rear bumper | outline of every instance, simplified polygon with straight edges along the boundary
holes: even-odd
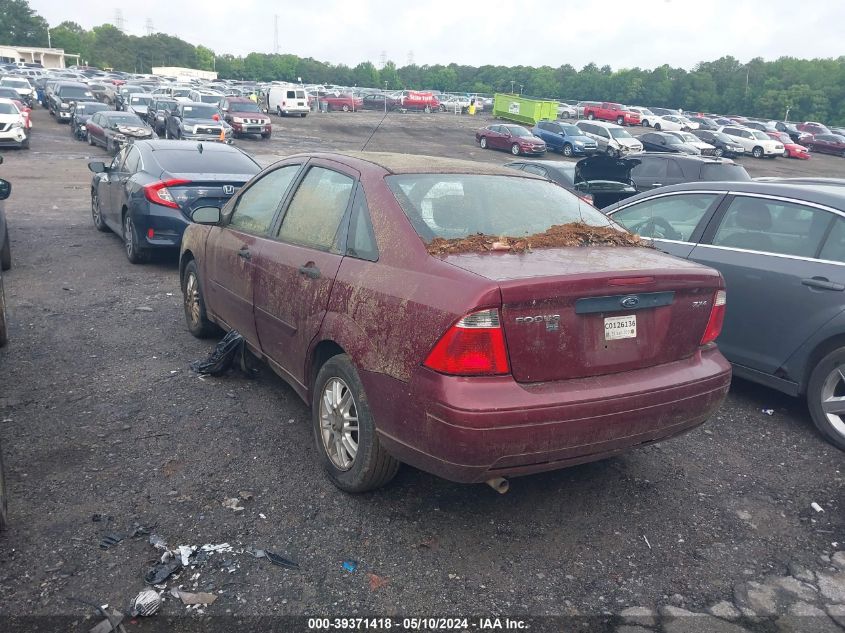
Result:
[[[144,211],[133,211],[132,217],[139,239],[140,247],[145,250],[179,248],[184,231],[190,223],[185,217],[180,210],[149,203]],[[152,237],[149,230],[153,230]]]
[[[495,476],[514,476],[562,468],[611,456],[632,448],[678,435],[703,423],[719,407],[729,388],[732,368],[714,346],[683,360],[652,368],[598,377],[527,385],[514,382],[511,376],[474,379],[447,377],[421,368],[408,384],[378,373],[361,372],[367,393],[379,395],[369,402],[384,447],[400,460],[447,479],[460,482],[480,482]]]

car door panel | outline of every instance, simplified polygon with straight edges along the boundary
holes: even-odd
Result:
[[[307,386],[305,371],[307,350],[322,326],[335,278],[343,257],[340,245],[345,238],[343,226],[357,174],[336,172],[323,166],[320,161],[312,161],[296,188],[283,214],[276,240],[270,241],[261,251],[256,263],[255,306],[256,324],[262,351],[296,382]]]
[[[718,341],[719,347],[730,361],[766,373],[775,373],[798,348],[826,323],[841,313],[845,304],[845,283],[845,265],[815,259],[814,241],[819,241],[834,217],[830,212],[811,208],[814,220],[808,235],[808,253],[812,250],[813,256],[791,255],[776,251],[782,248],[777,240],[780,235],[792,239],[801,232],[773,225],[757,243],[753,242],[754,232],[740,227],[730,229],[730,217],[738,217],[738,205],[763,203],[776,210],[779,224],[786,225],[783,208],[794,214],[801,205],[792,205],[776,200],[761,199],[747,203],[748,198],[737,196],[728,203],[713,227],[708,227],[706,239],[694,248],[689,259],[718,269],[725,278],[728,296],[724,327]],[[729,229],[737,231],[729,236]]]

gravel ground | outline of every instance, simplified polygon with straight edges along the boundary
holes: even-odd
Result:
[[[686,617],[666,608],[702,611],[721,602],[750,610],[740,624],[761,630],[790,630],[750,615],[773,615],[747,604],[742,584],[795,574],[800,567],[832,577],[833,598],[817,593],[819,609],[836,610],[835,587],[845,588],[831,556],[845,547],[843,454],[819,438],[801,401],[737,379],[723,408],[707,425],[685,436],[605,461],[515,480],[504,497],[484,486],[458,486],[405,466],[389,488],[354,497],[335,490],[317,466],[304,403],[267,368],[254,380],[237,374],[201,380],[187,368],[190,361],[207,356],[214,342],[195,340],[184,327],[175,257],[163,256],[142,267],[128,264],[117,236],[97,232],[90,221],[88,160],[106,154],[70,138],[69,129],[37,110],[31,151],[6,151],[0,172],[15,188],[8,205],[14,267],[5,276],[11,343],[0,351],[0,427],[11,499],[11,527],[0,539],[0,616],[73,616],[78,623],[95,612],[74,599],[125,609],[160,554],[142,534],[102,550],[97,543],[108,533],[130,533],[135,523],[150,527],[172,546],[230,543],[234,552],[213,554],[205,565],[184,573],[170,585],[219,595],[205,615],[541,615],[598,616],[637,606],[657,611],[663,619],[639,623],[669,631]],[[472,130],[489,122],[485,116],[390,114],[374,135],[367,148],[508,162],[509,154],[478,149]],[[332,114],[277,120],[272,141],[237,141],[264,164],[295,151],[359,149],[382,117],[374,113]],[[844,159],[815,155],[811,161],[741,159],[752,175],[843,175]],[[237,550],[255,546],[298,561],[300,570],[286,570]],[[615,617],[592,625],[633,633],[637,624]],[[158,619],[187,612],[177,599],[167,598]],[[223,500],[240,497],[242,512],[224,508]],[[776,601],[775,614],[791,609],[792,602]],[[353,573],[342,568],[346,560],[358,563]],[[823,612],[817,622],[836,626]]]

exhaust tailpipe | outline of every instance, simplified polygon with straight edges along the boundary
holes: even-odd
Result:
[[[509,481],[501,477],[496,477],[487,480],[486,483],[493,489],[497,492],[501,494],[507,493],[509,489]]]

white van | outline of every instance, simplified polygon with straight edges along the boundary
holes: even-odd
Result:
[[[269,86],[267,94],[267,106],[268,112],[274,112],[279,116],[289,115],[290,114],[305,117],[310,110],[307,92],[303,87],[294,85],[280,86]]]

